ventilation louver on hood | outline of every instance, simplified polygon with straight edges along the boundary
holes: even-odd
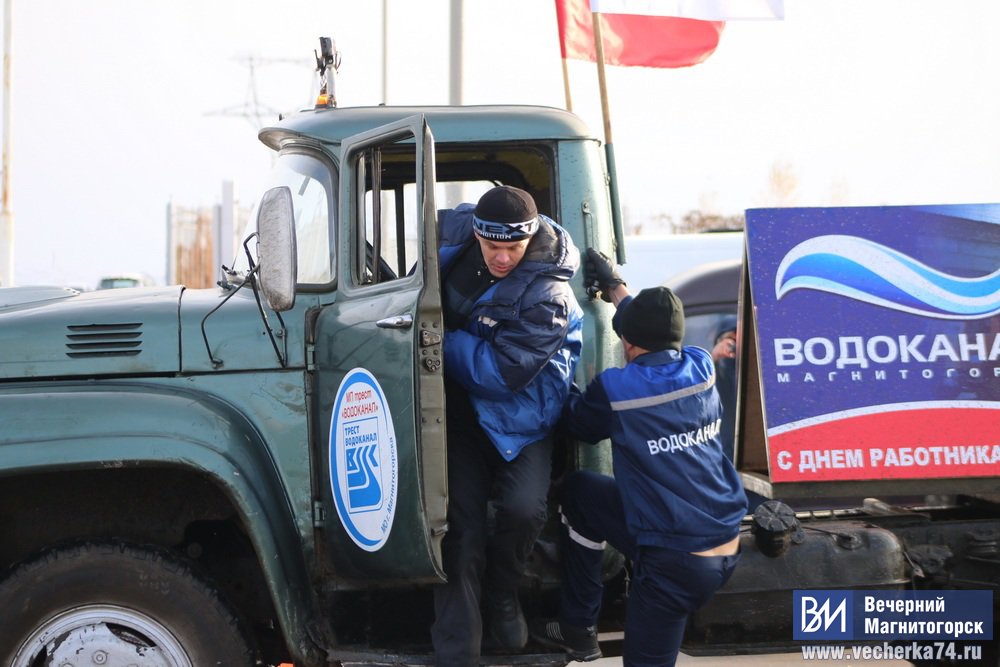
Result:
[[[139,355],[141,351],[141,323],[122,323],[120,324],[104,324],[68,325],[66,356],[73,358],[85,358],[131,356]]]

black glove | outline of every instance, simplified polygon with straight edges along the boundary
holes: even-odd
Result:
[[[610,294],[617,286],[626,284],[618,273],[615,265],[607,256],[593,248],[586,248],[587,259],[584,266],[584,278],[588,294],[592,298],[598,295],[606,302],[611,303],[612,299]]]

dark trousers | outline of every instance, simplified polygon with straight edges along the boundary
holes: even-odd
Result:
[[[670,667],[675,664],[689,614],[704,605],[729,578],[740,556],[705,557],[659,547],[639,546],[627,531],[622,501],[614,479],[587,471],[578,471],[566,477],[561,494],[562,521],[561,556],[564,576],[561,591],[560,622],[580,627],[593,626],[597,621],[603,590],[601,578],[602,542],[606,541],[632,561],[632,574],[626,611],[623,665],[627,667]]]
[[[444,569],[448,582],[435,588],[435,620],[431,630],[436,666],[478,666],[482,636],[481,590],[516,590],[525,569],[527,557],[546,519],[546,500],[551,471],[552,441],[547,439],[526,446],[512,462],[505,461],[473,418],[458,409],[453,420],[449,402],[448,445],[448,478],[449,486],[448,531],[442,543]],[[494,500],[493,529],[489,530],[488,505],[491,496]]]

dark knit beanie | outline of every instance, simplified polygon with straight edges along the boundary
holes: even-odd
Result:
[[[627,304],[621,316],[621,335],[630,343],[650,351],[660,351],[668,348],[680,351],[685,330],[683,307],[681,301],[669,288],[663,287],[645,288]]]
[[[532,236],[538,229],[538,214],[536,205],[531,195],[525,191],[511,186],[498,186],[486,192],[478,202],[473,215],[473,224],[476,234],[484,238],[496,241],[519,241]]]

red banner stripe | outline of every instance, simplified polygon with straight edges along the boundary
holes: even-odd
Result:
[[[867,414],[811,425],[772,435],[768,439],[771,480],[777,482],[800,481],[883,479],[908,479],[1000,476],[1000,410],[985,408],[938,407]]]

